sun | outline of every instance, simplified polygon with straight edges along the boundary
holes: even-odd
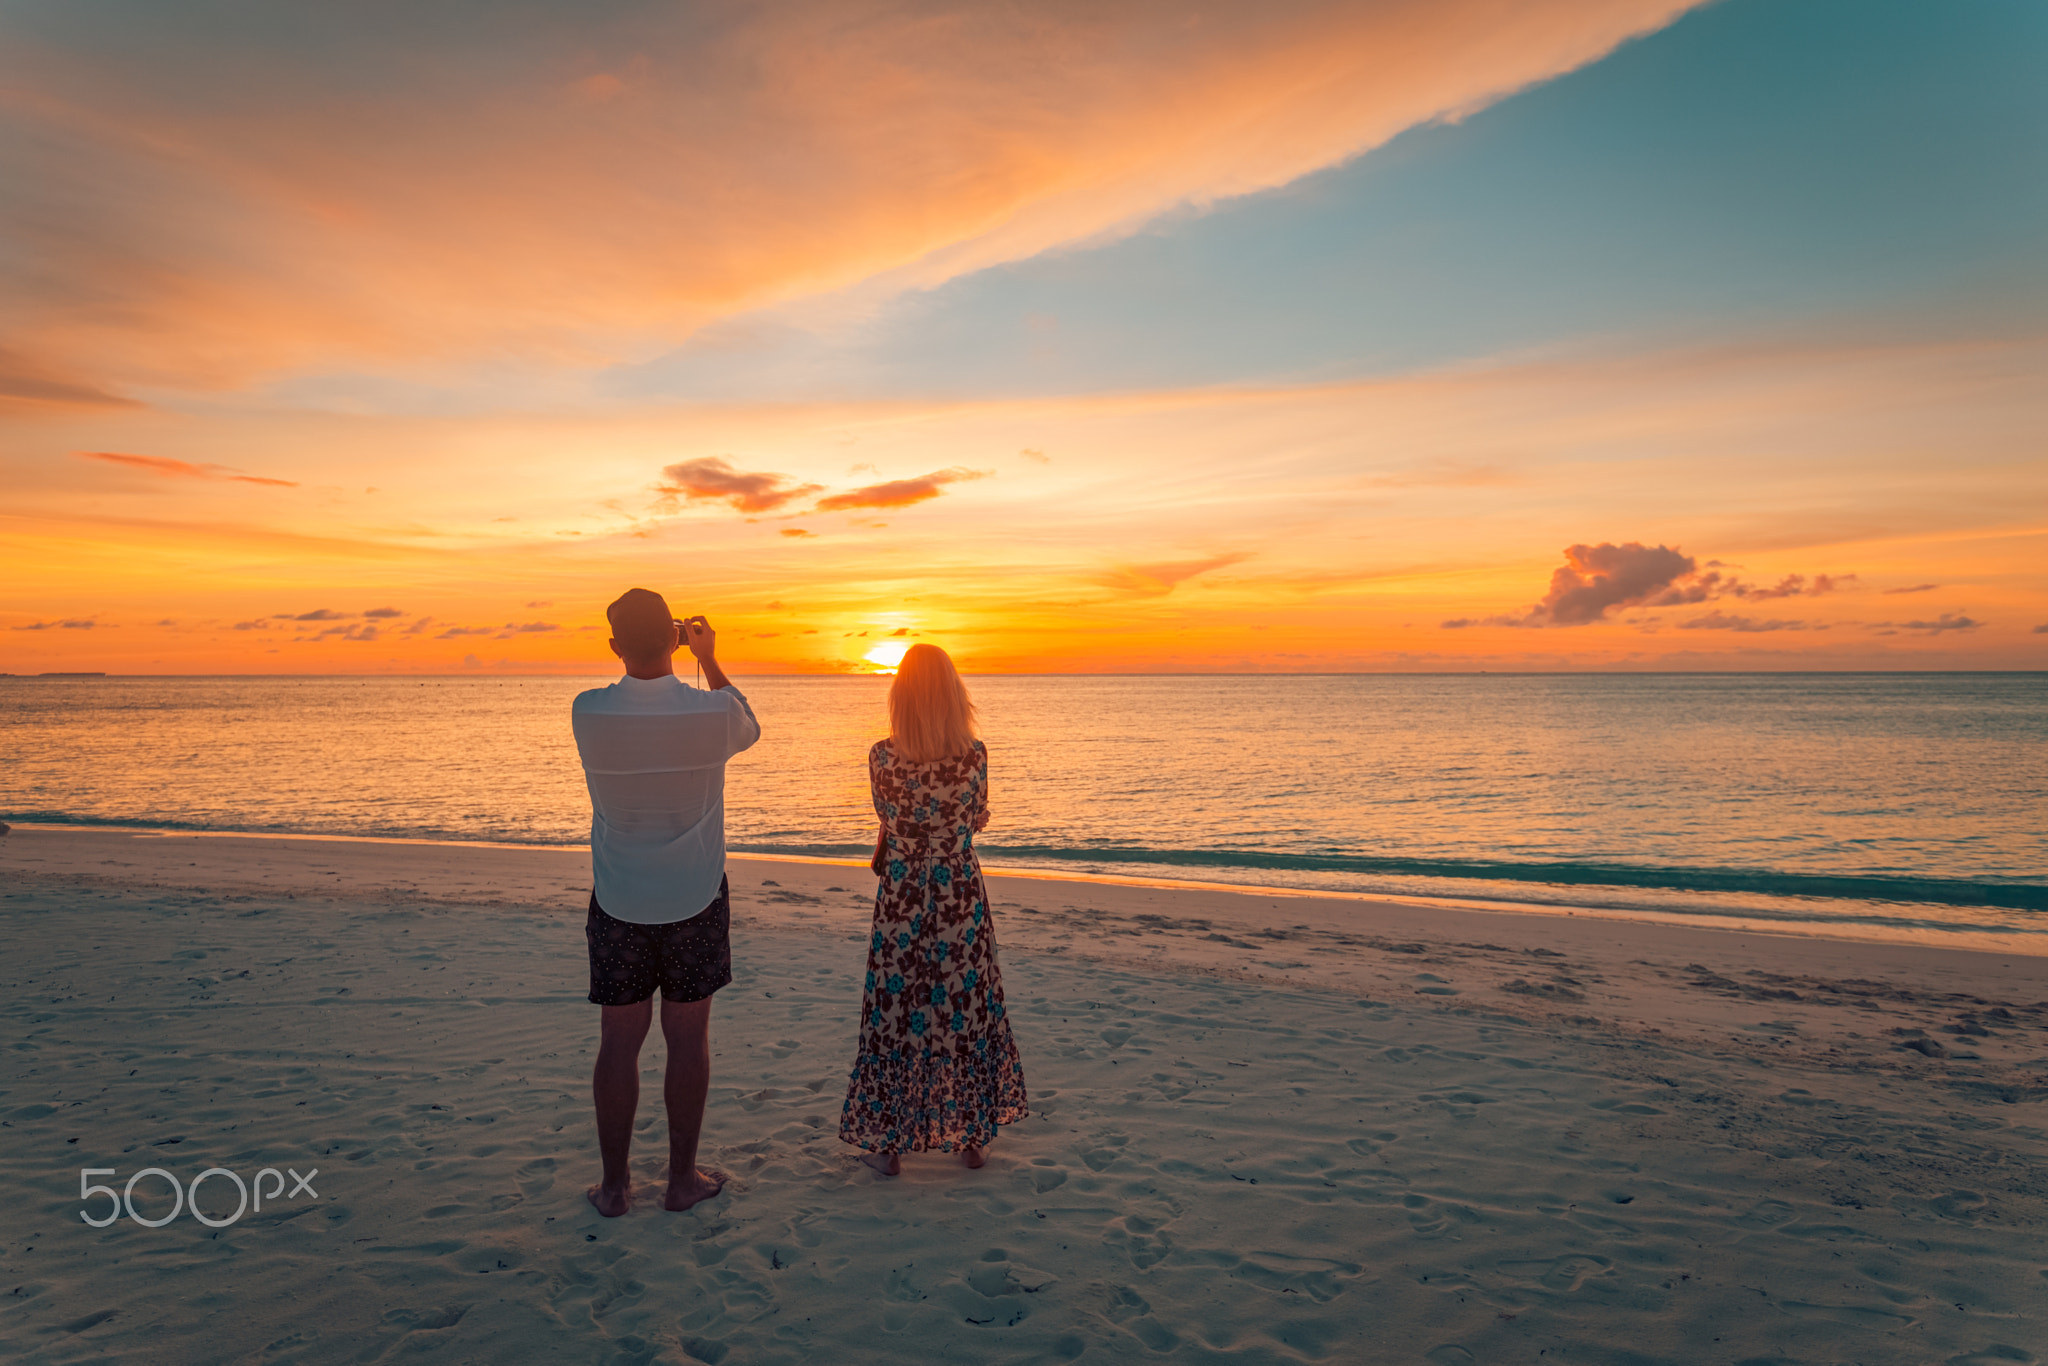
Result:
[[[900,664],[909,647],[906,642],[890,640],[879,643],[865,653],[863,659],[877,666],[879,672],[893,673]]]

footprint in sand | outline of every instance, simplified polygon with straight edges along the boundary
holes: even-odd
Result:
[[[1149,1219],[1141,1215],[1129,1214],[1112,1221],[1104,1236],[1105,1246],[1122,1246],[1133,1266],[1142,1272],[1164,1260],[1173,1250],[1172,1240],[1164,1230],[1165,1221]]]
[[[1326,1303],[1342,1293],[1346,1281],[1356,1279],[1364,1269],[1356,1263],[1270,1251],[1255,1251],[1244,1254],[1231,1273],[1274,1294],[1306,1295],[1315,1302]]]
[[[1496,1266],[1501,1274],[1512,1279],[1532,1281],[1551,1290],[1568,1293],[1576,1291],[1589,1279],[1608,1274],[1612,1264],[1607,1258],[1589,1254],[1575,1254],[1557,1258],[1501,1262]]]
[[[1785,1202],[1776,1200],[1766,1200],[1758,1203],[1735,1221],[1740,1225],[1757,1228],[1775,1227],[1791,1221],[1796,1215],[1794,1208]]]
[[[1976,1223],[1987,1210],[1987,1202],[1983,1196],[1975,1192],[1966,1190],[1955,1190],[1946,1195],[1930,1200],[1927,1207],[1942,1218],[1965,1223]]]
[[[1151,1305],[1142,1297],[1127,1287],[1114,1287],[1108,1310],[1108,1318],[1135,1336],[1147,1347],[1156,1352],[1168,1351],[1178,1344],[1178,1337],[1152,1317]]]
[[[515,1180],[522,1194],[529,1198],[536,1197],[551,1189],[555,1178],[556,1158],[544,1157],[530,1161],[519,1168],[515,1174]]]

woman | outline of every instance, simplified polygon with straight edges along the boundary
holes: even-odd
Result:
[[[880,881],[868,961],[859,1045],[842,1117],[841,1139],[867,1151],[862,1160],[886,1176],[897,1175],[902,1152],[957,1150],[968,1167],[979,1167],[998,1127],[1028,1115],[1021,1067],[1006,1015],[986,889],[972,840],[988,821],[986,748],[974,734],[975,709],[948,654],[933,645],[917,644],[904,655],[889,694],[891,735],[870,748],[869,763],[874,806],[881,822],[872,865]]]

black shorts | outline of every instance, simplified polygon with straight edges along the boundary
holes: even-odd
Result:
[[[662,924],[641,924],[619,920],[605,912],[592,894],[586,925],[591,981],[589,1000],[598,1005],[626,1005],[648,1000],[659,986],[664,1000],[686,1003],[704,1000],[732,980],[729,934],[730,916],[729,886],[722,876],[718,894],[702,912],[690,919]]]

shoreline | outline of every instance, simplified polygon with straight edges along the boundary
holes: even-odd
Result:
[[[1468,896],[1304,888],[1255,882],[1226,882],[1008,865],[983,859],[984,875],[993,878],[1233,895],[1431,908],[1480,914],[1596,920],[1627,924],[1657,924],[1711,931],[1851,943],[1920,945],[1972,952],[2048,958],[2048,930],[1980,929],[1927,919],[1895,924],[1863,918],[1799,918],[1758,913],[1657,910],[1653,908],[1599,906],[1560,901],[1520,901]],[[248,840],[429,848],[588,853],[588,843],[555,844],[400,836],[196,829],[133,824],[20,821],[12,829],[164,839]],[[866,869],[866,860],[788,853],[768,853],[727,849],[728,860]]]
[[[1601,914],[1544,912],[1245,887],[985,870],[1004,946],[1148,973],[1184,974],[1376,999],[1403,998],[1649,1038],[1687,1040],[1924,1071],[1921,1053],[1900,1054],[1900,1030],[1935,1037],[1973,1004],[2048,1015],[2042,959],[1994,936],[1851,938]],[[583,915],[589,893],[588,847],[267,835],[21,826],[0,839],[0,871],[63,884],[411,906],[526,908],[553,917]],[[769,926],[864,936],[872,913],[873,880],[863,861],[731,854],[728,865],[735,914]],[[1941,1065],[2028,1089],[2047,1064],[2009,1041],[1954,1051]],[[1754,1018],[1760,1002],[1773,1002],[1771,1020]]]

